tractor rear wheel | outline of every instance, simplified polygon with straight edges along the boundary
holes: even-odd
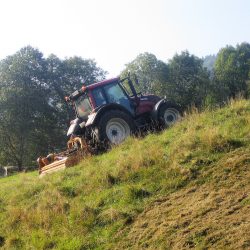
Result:
[[[172,125],[178,121],[180,119],[181,115],[180,108],[176,105],[172,103],[165,103],[163,104],[162,104],[159,110],[159,114],[158,118],[161,125],[165,127],[168,127]]]
[[[97,138],[97,142],[98,144],[102,144],[103,147],[108,147],[111,145],[117,145],[121,143],[135,131],[135,126],[132,117],[127,114],[126,113],[119,110],[112,110],[114,111],[109,111],[103,114],[103,115],[99,121],[97,126],[95,130]]]

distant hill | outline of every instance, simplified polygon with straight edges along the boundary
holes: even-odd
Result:
[[[24,173],[0,179],[0,249],[193,249],[250,249],[250,131],[250,101],[238,100],[221,109],[206,111],[200,114],[194,111],[173,127],[159,134],[152,134],[143,139],[130,138],[122,145],[105,154],[85,159],[77,166],[39,179],[37,172]]]
[[[212,72],[214,68],[215,60],[216,62],[217,55],[209,55],[205,56],[203,59],[202,57],[203,62],[203,66],[208,69],[208,71]]]

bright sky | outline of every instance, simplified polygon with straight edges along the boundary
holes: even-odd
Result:
[[[109,72],[109,77],[118,75],[126,63],[132,61],[139,53],[150,52],[165,62],[175,54],[187,49],[191,53],[200,56],[217,53],[220,48],[228,44],[235,46],[238,42],[250,42],[250,0],[245,0],[0,0],[0,60],[12,54],[22,47],[29,45],[39,49],[46,56],[52,53],[61,58],[77,55],[82,57],[95,59],[98,65]]]

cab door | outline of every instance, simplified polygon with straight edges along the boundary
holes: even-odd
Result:
[[[116,83],[112,83],[105,86],[103,86],[104,92],[107,99],[108,103],[114,103],[122,105],[125,108],[132,114],[134,115],[135,111],[131,101],[129,97],[123,89],[118,82],[114,82]]]

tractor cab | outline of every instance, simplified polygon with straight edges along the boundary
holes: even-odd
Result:
[[[153,108],[157,101],[161,100],[158,96],[152,95],[142,95],[141,93],[137,93],[134,85],[130,77],[128,77],[121,79],[118,77],[92,84],[74,92],[68,99],[73,100],[74,106],[75,106],[76,116],[84,120],[86,120],[91,113],[96,111],[105,105],[116,104],[121,106],[133,116],[139,116],[147,112],[151,112]],[[134,83],[138,84],[137,78]]]
[[[151,126],[152,121],[167,126],[172,124],[179,118],[179,112],[176,106],[157,96],[151,94],[147,95],[138,94],[129,75],[128,77],[121,79],[119,77],[106,80],[82,87],[81,89],[76,91],[66,99],[73,104],[76,115],[76,119],[72,121],[69,129],[67,135],[84,135],[86,139],[92,137],[93,128],[95,131],[99,126],[100,133],[106,138],[113,143],[112,138],[118,137],[113,135],[123,134],[122,138],[137,129],[146,129]],[[98,141],[103,141],[100,137]]]
[[[135,115],[135,109],[138,103],[138,98],[134,88],[132,84],[128,84],[132,86],[130,89],[133,94],[129,95],[128,91],[122,83],[125,79],[120,80],[120,78],[112,78],[114,79],[107,80],[90,85],[82,88],[76,91],[66,99],[72,101],[74,106],[77,117],[81,119],[86,120],[91,113],[94,112],[104,105],[115,104],[121,105],[123,107],[133,116]]]
[[[110,82],[106,84],[101,85],[91,89],[91,93],[95,107],[96,108],[97,108],[104,105],[112,104],[112,103],[120,105],[123,107],[133,115],[134,115],[134,108],[132,104],[131,100],[128,94],[121,84],[122,83],[118,80],[113,81],[115,82]]]

